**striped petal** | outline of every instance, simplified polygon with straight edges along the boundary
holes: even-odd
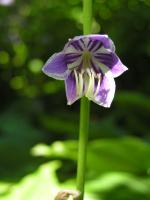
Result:
[[[89,39],[89,43],[91,43],[90,46],[90,48],[93,43],[97,44],[98,42],[103,44],[104,47],[108,49],[109,49],[114,52],[115,51],[115,47],[113,42],[108,36],[108,35],[103,34],[105,35],[93,34],[91,35],[89,35],[77,36],[72,39],[73,41],[77,41],[80,42],[78,41],[83,40],[87,38]],[[93,47],[95,46],[94,44]]]
[[[115,47],[113,41],[107,36],[109,35],[105,35],[93,34],[94,35],[89,35],[89,38],[94,42],[101,42],[103,44],[104,48],[109,49],[114,52],[115,51]]]
[[[59,80],[63,80],[67,77],[70,72],[67,68],[67,66],[65,58],[65,54],[61,52],[59,53],[57,53],[50,57],[42,69],[43,72],[47,75],[51,77]]]
[[[115,66],[118,61],[118,57],[114,54],[109,52],[110,53],[97,53],[93,56],[101,63],[102,63],[111,69],[114,67],[112,66]]]
[[[108,53],[96,53],[94,56],[94,62],[96,62],[99,67],[106,72],[106,71],[110,70],[111,71],[114,78],[118,77],[119,76],[124,72],[129,69],[124,65],[122,63],[116,54],[114,53],[106,52]]]
[[[68,60],[66,60],[68,69],[70,69],[70,70],[78,67],[81,66],[82,61],[82,57],[80,56],[81,57],[77,57],[73,60],[72,58],[72,62],[68,63]]]

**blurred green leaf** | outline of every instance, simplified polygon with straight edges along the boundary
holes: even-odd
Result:
[[[45,200],[50,198],[53,199],[56,194],[59,185],[57,180],[55,172],[56,170],[60,165],[60,163],[56,161],[55,161],[43,165],[39,167],[39,169],[30,175],[29,175],[24,178],[19,182],[17,184],[13,184],[9,186],[10,193],[5,195],[1,195],[1,200],[7,199],[8,200],[14,200],[12,199],[21,200],[34,200],[36,199],[41,200]],[[1,184],[3,185],[3,183],[1,183],[0,182],[0,186],[1,188]],[[5,191],[2,192],[5,193]]]
[[[90,172],[92,176],[97,176],[97,172],[100,174],[109,171],[122,171],[137,174],[144,173],[142,174],[147,175],[150,164],[150,160],[149,157],[150,153],[150,149],[149,145],[136,138],[129,138],[124,137],[121,139],[105,139],[97,140],[90,142],[88,150],[88,167]],[[52,145],[48,146],[44,144],[36,145],[32,150],[33,155],[37,155],[55,158],[76,160],[77,156],[77,141],[71,141],[55,141]],[[96,165],[94,164],[96,160]]]

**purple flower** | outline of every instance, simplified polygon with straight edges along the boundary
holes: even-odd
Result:
[[[110,107],[112,101],[114,97],[115,91],[115,83],[114,78],[117,77],[127,70],[127,67],[123,65],[119,58],[115,53],[115,47],[111,39],[106,35],[86,35],[75,37],[69,40],[62,51],[51,56],[44,66],[42,71],[47,75],[56,79],[63,80],[65,81],[66,94],[68,103],[70,105],[83,96],[85,96],[90,100],[91,100],[99,105],[106,107]]]

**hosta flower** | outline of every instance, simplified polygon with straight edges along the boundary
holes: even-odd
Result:
[[[106,107],[110,107],[112,101],[114,97],[115,91],[115,83],[114,78],[117,77],[127,70],[127,67],[123,65],[119,58],[115,53],[115,47],[111,39],[106,35],[86,35],[75,37],[69,40],[62,51],[51,56],[44,66],[42,71],[47,75],[56,79],[63,80],[65,81],[65,85],[66,91],[67,101],[69,105],[75,102],[75,101],[85,95],[89,100],[91,100],[99,105]]]

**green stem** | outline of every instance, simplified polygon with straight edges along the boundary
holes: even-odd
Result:
[[[86,163],[87,146],[88,140],[88,136],[89,118],[90,104],[89,100],[85,97],[84,96],[81,100],[80,115],[80,126],[79,135],[78,158],[77,176],[77,190],[80,191],[81,195],[80,200],[83,200],[84,196],[84,185],[85,181]]]
[[[90,108],[90,104],[89,100],[85,97],[84,96],[81,100],[80,111],[80,122],[79,137],[78,156],[77,176],[77,190],[80,191],[81,195],[79,200],[83,200],[84,198],[84,188],[85,180],[86,162],[87,149],[89,126],[89,120]],[[92,0],[83,0],[83,31],[84,35],[86,34],[90,34],[91,32],[92,14]]]
[[[83,0],[83,33],[84,35],[89,34],[91,34],[92,17],[92,0]]]

